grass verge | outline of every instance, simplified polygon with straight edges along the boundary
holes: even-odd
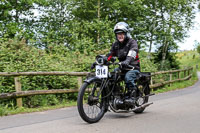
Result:
[[[57,109],[67,107],[75,106],[77,102],[75,101],[71,101],[67,103],[62,103],[57,105],[51,106],[46,106],[35,108],[27,108],[23,107],[19,108],[10,108],[6,106],[2,107],[1,105],[0,107],[0,116],[4,116],[17,114],[28,113],[35,112],[39,112],[49,110]]]

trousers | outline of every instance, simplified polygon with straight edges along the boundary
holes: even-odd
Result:
[[[131,70],[127,72],[126,71],[125,78],[125,83],[128,89],[132,89],[135,88],[135,81],[137,77],[137,76],[140,72],[137,70]]]
[[[139,76],[140,71],[138,70],[130,70],[126,72],[125,75],[124,79],[125,81],[126,87],[130,90],[134,88],[135,88],[135,81],[137,77],[138,74]],[[121,70],[118,68],[117,67],[114,71],[114,72],[119,71]]]

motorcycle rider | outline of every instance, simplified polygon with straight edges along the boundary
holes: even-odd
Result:
[[[116,41],[113,43],[109,53],[107,55],[107,60],[110,61],[112,57],[117,57],[122,67],[122,72],[126,73],[125,74],[125,78],[124,78],[126,86],[128,89],[128,94],[129,96],[124,102],[131,105],[134,105],[135,101],[137,88],[135,84],[135,80],[137,76],[140,72],[140,62],[138,54],[139,50],[138,49],[138,45],[136,40],[133,40],[130,34],[130,29],[128,24],[124,22],[118,22],[114,27],[114,32],[116,37]],[[129,65],[133,66],[135,68],[130,68]],[[94,68],[94,64],[90,67],[93,68]]]

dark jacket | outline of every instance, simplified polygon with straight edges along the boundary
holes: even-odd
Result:
[[[117,41],[113,43],[110,51],[108,55],[107,54],[108,60],[108,61],[110,60],[112,56],[117,57],[120,62],[125,61],[127,61],[129,64],[130,65],[134,66],[135,68],[136,69],[140,71],[140,62],[138,54],[139,53],[138,46],[137,42],[131,38],[127,38],[129,39],[126,39],[123,43],[122,45],[119,41]],[[133,56],[128,56],[128,55],[130,51],[134,51],[136,55],[137,56],[131,57]]]

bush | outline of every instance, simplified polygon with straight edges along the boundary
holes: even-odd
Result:
[[[88,62],[91,60],[88,58],[85,59],[80,53],[76,52],[69,52],[66,47],[62,45],[50,48],[53,51],[47,51],[30,46],[26,44],[24,40],[19,41],[17,40],[10,40],[0,44],[0,57],[1,63],[0,72],[21,72],[44,71],[87,71],[90,65]],[[20,80],[22,84],[22,91],[31,90],[55,89],[77,89],[77,81],[75,77],[63,76],[20,76]],[[24,98],[24,106],[29,106],[36,107],[42,105],[53,105],[57,103],[62,100],[58,95],[48,95],[46,96],[37,96]],[[0,77],[0,93],[6,93],[15,91],[14,81],[13,77]],[[8,104],[8,106],[14,101],[10,100],[7,100],[5,101],[1,101],[0,104]],[[68,95],[64,94],[60,94],[64,99],[68,99]],[[74,97],[70,99],[75,99]]]

